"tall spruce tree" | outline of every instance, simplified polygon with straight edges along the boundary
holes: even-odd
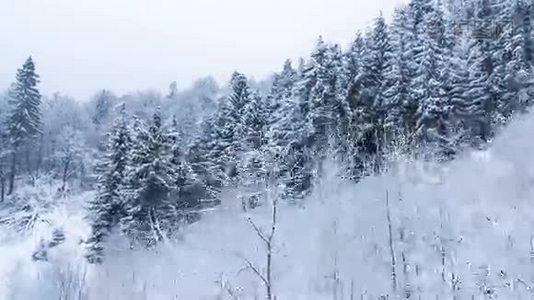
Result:
[[[263,202],[262,188],[265,189],[268,172],[268,167],[267,165],[268,157],[266,149],[267,142],[266,135],[266,127],[268,120],[267,111],[267,106],[263,98],[256,93],[252,93],[248,102],[243,109],[243,114],[241,120],[244,131],[244,135],[241,141],[243,145],[243,150],[240,156],[239,169],[239,185],[242,189],[241,194],[241,199],[244,204],[248,204],[253,207]]]
[[[176,199],[171,196],[176,189],[178,173],[173,162],[173,149],[172,140],[162,125],[162,118],[158,107],[147,129],[143,127],[142,123],[138,122],[134,129],[135,131],[134,146],[131,154],[132,166],[128,173],[127,190],[128,194],[125,206],[126,214],[121,221],[121,226],[124,232],[134,241],[146,246],[152,246],[171,235],[179,218],[180,214]]]
[[[89,217],[91,224],[91,234],[87,242],[87,247],[88,251],[86,257],[90,263],[101,263],[104,255],[104,243],[106,238],[125,216],[125,206],[126,196],[125,189],[127,173],[131,165],[130,156],[132,149],[131,133],[126,121],[124,104],[123,103],[121,114],[114,122],[109,134],[106,152],[98,164],[98,176],[97,195],[89,204]]]
[[[410,84],[407,72],[408,72],[406,52],[406,21],[406,9],[398,9],[395,13],[393,22],[390,28],[392,53],[389,67],[384,74],[385,86],[383,91],[384,95],[384,105],[386,113],[384,123],[386,135],[390,141],[407,133],[408,125],[405,116],[414,115],[417,108],[415,104],[408,101],[408,89]]]
[[[450,114],[451,120],[451,126],[456,129],[459,135],[459,143],[478,144],[478,139],[481,133],[481,124],[483,116],[480,95],[475,86],[475,80],[479,73],[475,71],[476,67],[471,60],[475,57],[470,54],[476,52],[476,48],[471,37],[465,35],[461,36],[452,50],[452,54],[445,67],[448,71],[449,78],[446,79],[446,84],[449,88],[445,91],[447,99],[451,106]]]
[[[40,109],[41,101],[41,96],[37,87],[39,81],[39,77],[35,71],[35,64],[30,56],[23,65],[17,72],[16,81],[10,92],[10,96],[9,103],[11,107],[11,113],[8,119],[8,124],[9,136],[12,147],[8,194],[14,193],[15,180],[17,173],[17,169],[22,154],[26,156],[26,163],[28,163],[31,147],[31,142],[41,133],[40,129],[41,123],[41,113]]]
[[[421,25],[427,29],[419,35],[423,42],[416,58],[418,65],[415,72],[412,84],[413,91],[415,98],[419,104],[417,113],[416,132],[416,136],[421,144],[432,147],[440,157],[446,156],[447,158],[454,153],[454,146],[455,142],[451,131],[453,127],[451,121],[451,107],[447,93],[449,86],[446,82],[450,77],[447,67],[447,63],[450,53],[448,46],[449,39],[446,34],[443,14],[438,6],[428,13],[425,20]],[[427,149],[423,151],[431,151],[431,149]]]
[[[410,2],[406,9],[403,23],[405,46],[404,56],[408,58],[406,66],[406,74],[409,79],[409,84],[405,108],[403,115],[405,131],[407,136],[413,137],[416,130],[417,116],[417,111],[420,105],[416,91],[417,87],[413,86],[423,55],[420,53],[423,49],[424,38],[427,33],[427,28],[424,22],[428,16],[434,9],[432,0],[415,0]]]
[[[213,116],[202,122],[201,127],[200,134],[188,150],[186,156],[188,164],[198,181],[204,185],[206,189],[206,195],[205,199],[211,201],[218,201],[218,196],[226,178],[219,159],[221,154],[221,150],[217,142],[218,134],[217,128],[215,126],[215,119]]]
[[[290,63],[286,63],[278,79],[273,84],[273,88],[270,96],[277,105],[272,112],[268,129],[266,135],[268,142],[267,148],[268,156],[266,160],[270,178],[274,178],[284,199],[291,201],[295,201],[302,198],[311,188],[311,157],[307,155],[310,145],[309,141],[310,133],[309,124],[306,119],[308,110],[307,95],[314,81],[314,71],[308,62],[306,66],[301,59],[299,71],[292,68]]]
[[[332,143],[337,131],[340,121],[346,117],[347,113],[345,90],[347,80],[345,76],[346,72],[344,68],[341,51],[338,45],[327,45],[319,44],[316,50],[312,55],[312,59],[314,67],[315,82],[310,91],[308,102],[309,112],[307,116],[310,128],[312,129],[311,136],[313,140],[313,145],[312,149],[318,159],[324,159],[326,156],[326,150],[333,147]]]
[[[243,119],[245,107],[251,100],[252,92],[247,79],[243,74],[236,72],[232,76],[230,84],[230,92],[227,98],[222,101],[219,108],[214,117],[211,125],[215,127],[208,130],[211,141],[208,154],[212,159],[220,168],[223,173],[223,177],[227,180],[232,180],[239,174],[238,157],[244,150],[242,141],[246,134],[246,127],[243,123]]]
[[[371,32],[368,34],[366,44],[367,48],[362,59],[362,71],[356,80],[359,87],[358,93],[351,95],[355,110],[354,113],[356,121],[354,122],[355,128],[357,145],[362,160],[369,164],[369,168],[376,172],[381,168],[381,159],[385,142],[385,133],[384,129],[386,116],[386,110],[387,92],[390,86],[394,82],[387,80],[387,75],[390,70],[392,63],[392,49],[388,29],[384,18],[381,14],[375,21]]]
[[[303,70],[299,81],[295,86],[295,92],[300,113],[304,118],[306,125],[300,131],[303,135],[301,136],[300,143],[292,145],[291,155],[297,155],[298,159],[291,159],[291,164],[298,166],[293,172],[293,176],[297,178],[302,175],[302,179],[307,180],[312,173],[319,174],[322,162],[325,158],[329,144],[329,140],[330,134],[335,126],[336,100],[336,76],[341,64],[341,56],[338,46],[330,45],[324,42],[323,37],[319,37],[315,48],[305,66]],[[313,166],[314,171],[307,174],[302,173],[305,171],[309,173],[307,166]],[[313,161],[305,161],[313,157]],[[314,154],[311,156],[304,153]],[[301,179],[299,182],[303,183]]]

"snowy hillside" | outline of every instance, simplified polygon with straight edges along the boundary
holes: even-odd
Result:
[[[498,136],[488,151],[471,153],[443,167],[403,161],[396,170],[382,176],[369,177],[358,184],[343,182],[332,174],[323,176],[318,187],[302,207],[281,206],[274,241],[273,272],[273,292],[277,299],[361,299],[378,299],[380,295],[393,294],[392,269],[387,216],[388,206],[391,218],[393,252],[395,259],[395,289],[433,300],[435,295],[457,295],[457,299],[486,299],[492,296],[504,299],[529,299],[534,281],[532,270],[534,210],[531,200],[534,195],[534,159],[529,158],[534,149],[534,115],[515,121]],[[90,194],[84,194],[63,200],[52,208],[38,213],[37,222],[22,235],[11,233],[8,226],[3,226],[0,250],[0,299],[254,299],[264,297],[264,288],[260,279],[247,265],[247,260],[262,271],[265,264],[265,249],[236,201],[223,201],[237,205],[225,205],[208,212],[201,221],[188,227],[182,233],[179,240],[160,244],[155,250],[129,250],[126,243],[118,238],[109,242],[109,257],[103,265],[88,265],[83,257],[80,241],[88,235],[88,226],[83,219],[83,203]],[[39,246],[40,239],[50,239],[55,228],[65,229],[65,242],[48,250],[48,261],[32,261],[32,254]],[[254,211],[250,218],[267,230],[270,220],[270,210],[265,206]],[[54,196],[37,190],[45,197]]]
[[[0,61],[26,58],[19,68],[0,74],[0,99],[0,300],[200,299],[331,300],[446,299],[534,299],[534,204],[534,159],[529,159],[534,150],[534,101],[534,2],[530,0],[403,0],[390,16],[378,12],[365,28],[354,28],[339,17],[342,7],[325,0],[319,15],[305,16],[306,24],[297,24],[299,35],[320,34],[308,55],[286,61],[265,78],[257,79],[246,70],[255,63],[273,64],[269,57],[299,44],[296,38],[267,40],[270,32],[279,37],[289,32],[280,20],[253,19],[245,10],[264,11],[255,0],[216,13],[239,25],[213,24],[213,5],[201,1],[203,14],[181,19],[169,11],[179,26],[165,26],[170,31],[185,29],[188,35],[179,39],[153,31],[161,20],[137,17],[161,1],[138,1],[135,17],[123,19],[119,16],[132,2],[106,14],[95,0],[85,6],[68,0],[70,9],[91,17],[89,26],[74,35],[81,40],[126,28],[132,43],[99,43],[94,49],[68,48],[62,34],[60,42],[35,43],[22,32],[32,9],[42,13],[36,0],[21,15],[26,19],[2,27],[18,38],[0,46]],[[79,88],[89,89],[88,59],[113,52],[127,60],[100,61],[93,76],[108,83],[87,101],[46,89],[61,76],[77,77]],[[314,26],[319,23],[335,31],[353,30],[346,45],[335,42]],[[149,63],[149,53],[169,52],[174,41],[184,50],[160,65]],[[176,78],[197,74],[202,68],[184,68],[195,60],[214,71],[187,86]],[[216,36],[228,38],[235,29],[249,37],[218,45],[213,58],[205,51]],[[290,11],[286,1],[267,1],[292,24],[306,10]],[[168,71],[176,75],[166,92],[143,88]],[[122,66],[131,70],[121,88],[104,79]],[[246,50],[256,36],[267,45],[260,54]],[[227,82],[219,82],[218,66],[233,64]],[[206,36],[194,32],[205,25],[217,26]],[[138,38],[143,27],[158,45]],[[43,26],[26,26],[44,37]],[[140,50],[146,57],[133,59],[132,50]],[[106,17],[122,26],[104,26]],[[66,63],[75,67],[75,72],[57,67]],[[9,15],[17,6],[0,7]],[[379,3],[392,11],[392,0]],[[302,0],[301,7],[319,7]],[[67,13],[45,19],[54,22]],[[50,62],[49,52],[62,62]]]

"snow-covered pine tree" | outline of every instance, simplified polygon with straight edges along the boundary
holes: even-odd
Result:
[[[499,21],[498,13],[497,1],[487,0],[476,0],[474,13],[478,25],[473,31],[473,37],[476,41],[479,53],[478,63],[478,67],[480,71],[480,77],[477,83],[481,86],[479,90],[483,98],[484,120],[483,140],[488,141],[494,134],[495,126],[503,123],[505,118],[504,114],[499,111],[500,102],[507,98],[504,82],[505,74],[503,55],[504,50],[503,39],[496,36],[489,24],[494,24],[495,21]]]
[[[359,88],[358,93],[349,95],[354,106],[354,110],[355,122],[352,124],[357,127],[351,130],[356,133],[355,138],[360,155],[367,164],[370,169],[376,172],[381,168],[381,158],[383,154],[383,148],[385,144],[385,134],[384,130],[386,115],[386,100],[385,93],[393,82],[386,80],[386,74],[390,71],[393,53],[389,35],[389,30],[382,15],[375,20],[372,30],[366,37],[366,49],[362,58],[362,71],[356,80],[356,84]]]
[[[407,7],[409,30],[415,35],[410,38],[417,38],[418,35],[425,32],[425,29],[423,24],[427,18],[427,14],[431,13],[434,9],[434,0],[411,0]]]
[[[299,66],[299,79],[295,85],[294,90],[294,94],[298,99],[298,104],[303,115],[307,118],[310,111],[311,93],[312,89],[316,86],[318,78],[318,67],[326,58],[326,54],[328,49],[328,45],[324,41],[322,37],[320,36],[317,41],[315,48],[310,59]],[[311,131],[311,128],[307,129]]]
[[[338,97],[344,94],[345,100],[344,99],[345,106],[350,115],[342,134],[344,138],[340,140],[338,157],[340,157],[345,168],[342,172],[342,176],[351,180],[357,180],[361,177],[362,169],[362,157],[360,157],[360,151],[358,143],[359,135],[359,119],[361,116],[358,112],[360,111],[359,106],[360,95],[363,88],[361,79],[364,75],[364,59],[369,51],[368,42],[368,32],[365,37],[361,32],[357,32],[355,39],[348,50],[344,55],[344,78],[346,82],[343,93],[338,93]]]
[[[516,5],[514,8],[515,15],[513,19],[517,25],[516,26],[514,31],[516,34],[521,36],[520,39],[522,43],[520,50],[517,54],[525,63],[525,68],[530,69],[534,61],[534,30],[533,26],[534,18],[534,4],[532,1],[524,0],[516,0]]]
[[[334,139],[337,134],[337,129],[343,119],[348,119],[349,112],[347,112],[346,99],[346,72],[344,68],[341,51],[339,45],[333,45],[319,44],[312,56],[312,60],[315,71],[315,83],[310,91],[308,102],[309,112],[307,116],[311,129],[313,144],[312,149],[315,154],[316,158],[320,160],[325,158],[327,149],[333,148]]]
[[[296,201],[309,191],[311,186],[311,160],[308,154],[308,138],[310,134],[306,120],[307,104],[307,88],[312,85],[308,83],[313,80],[313,72],[311,68],[301,63],[301,72],[294,70],[287,62],[278,80],[274,81],[271,95],[272,101],[278,103],[275,110],[271,112],[269,127],[266,133],[268,144],[266,148],[268,152],[266,160],[266,167],[269,173],[268,177],[275,180],[284,199],[291,201]],[[300,157],[298,161],[293,157]]]
[[[286,60],[283,69],[280,73],[275,74],[270,94],[268,97],[268,118],[267,123],[269,127],[266,134],[269,144],[268,151],[272,152],[274,155],[281,152],[279,148],[287,143],[286,137],[288,133],[288,129],[280,125],[285,117],[292,112],[294,108],[292,104],[295,104],[294,93],[295,85],[298,79],[297,71],[293,68],[290,60]]]
[[[284,64],[283,68],[281,72],[274,75],[271,89],[270,94],[268,98],[268,112],[272,114],[280,107],[282,99],[290,99],[293,95],[293,89],[295,84],[298,79],[298,75],[297,71],[293,68],[291,60],[286,60]],[[270,124],[276,122],[276,120],[270,120]]]
[[[185,144],[184,137],[185,134],[183,129],[180,125],[177,119],[176,115],[173,115],[170,121],[169,136],[172,140],[173,144],[173,155],[175,159],[180,158],[181,160],[184,156],[186,151],[187,145]]]
[[[253,207],[263,201],[261,190],[265,190],[268,173],[267,159],[268,159],[266,146],[267,144],[266,131],[268,120],[268,114],[267,106],[263,98],[256,93],[252,93],[249,102],[245,105],[241,121],[245,129],[243,141],[243,152],[239,166],[240,172],[239,176],[240,186],[243,189],[242,194],[242,201],[246,202]]]
[[[244,149],[246,152],[250,149],[258,149],[265,145],[265,131],[268,120],[267,107],[263,98],[256,93],[251,93],[248,101],[243,108],[243,113],[240,120],[244,129],[244,138],[241,142],[245,142]]]
[[[432,149],[426,149],[422,151],[431,151],[436,149],[438,155],[450,155],[452,150],[449,139],[450,124],[448,123],[449,119],[450,105],[449,105],[442,89],[442,84],[438,73],[440,67],[436,64],[440,61],[435,50],[436,45],[428,38],[423,45],[424,49],[421,53],[422,57],[420,68],[417,73],[413,86],[417,88],[416,92],[418,97],[419,107],[417,112],[416,135],[418,141],[426,146],[432,147]]]
[[[300,158],[305,158],[304,153],[313,153],[314,161],[304,162],[299,162],[302,166],[293,172],[296,179],[298,177],[297,172],[304,170],[304,165],[314,165],[314,173],[318,174],[320,169],[321,161],[325,158],[328,147],[329,139],[329,134],[334,125],[334,113],[336,97],[335,82],[335,73],[337,70],[334,65],[336,63],[341,64],[340,57],[338,61],[334,62],[333,48],[338,46],[328,45],[320,36],[309,60],[303,70],[299,81],[295,87],[295,92],[300,108],[300,112],[304,117],[306,122],[306,126],[300,130],[301,134],[301,143],[293,145],[291,152],[295,154]],[[305,178],[309,177],[304,174],[300,174]],[[291,164],[297,161],[293,159]]]
[[[348,90],[350,91],[354,85],[355,80],[362,70],[362,57],[364,56],[364,52],[366,48],[365,42],[361,32],[358,31],[354,40],[351,44],[349,50],[345,53],[345,57],[348,79],[349,83],[348,84]]]
[[[302,148],[303,153],[312,153],[316,160],[314,163],[320,168],[321,162],[326,156],[328,149],[339,147],[340,140],[347,131],[350,120],[350,108],[347,95],[348,91],[348,67],[339,46],[326,44],[320,37],[310,59],[303,70],[300,80],[295,86],[295,96],[301,113],[308,124],[300,130],[302,141],[307,141],[303,144],[307,149]]]
[[[408,100],[408,88],[410,84],[407,72],[406,41],[406,8],[401,9],[396,9],[390,31],[392,52],[390,64],[384,75],[384,79],[386,83],[383,91],[384,97],[384,105],[386,113],[384,124],[387,139],[391,141],[407,134],[407,122],[404,117],[410,115],[414,115],[418,106]]]
[[[147,130],[139,121],[134,128],[135,134],[131,156],[132,168],[129,169],[127,187],[128,194],[125,206],[126,214],[121,220],[121,228],[131,239],[134,244],[139,243],[146,246],[152,246],[171,235],[180,216],[176,199],[173,199],[172,195],[176,188],[177,178],[176,170],[173,161],[173,149],[172,140],[163,128],[161,115],[159,107],[155,112]]]
[[[334,112],[335,122],[331,133],[329,133],[335,159],[345,161],[347,158],[347,153],[352,153],[353,144],[350,135],[350,129],[353,118],[352,109],[349,97],[351,77],[350,67],[351,63],[347,60],[347,55],[342,53],[338,47],[336,47],[333,52],[333,59],[336,63],[336,76],[334,82],[335,97],[334,106]]]
[[[428,14],[432,12],[434,9],[432,0],[413,0],[408,5],[402,20],[402,29],[404,33],[403,37],[405,42],[405,48],[404,55],[407,59],[406,70],[406,75],[410,83],[404,108],[403,116],[405,135],[409,137],[413,136],[416,130],[417,116],[417,111],[419,107],[418,97],[414,91],[416,90],[412,85],[417,72],[418,68],[421,63],[419,60],[423,55],[419,55],[423,48],[423,37],[426,31],[426,26],[424,22]],[[408,141],[412,144],[415,144],[415,141]]]
[[[511,118],[514,113],[519,112],[524,112],[528,102],[521,95],[524,89],[524,82],[531,70],[532,42],[532,32],[530,23],[530,19],[532,12],[532,4],[522,0],[501,0],[495,5],[498,7],[497,16],[498,21],[501,26],[496,41],[500,47],[495,55],[496,70],[494,76],[501,90],[500,97],[498,100],[498,117],[505,122]]]
[[[215,127],[207,130],[211,138],[208,156],[211,160],[223,170],[225,179],[233,180],[239,173],[238,166],[238,156],[242,153],[243,149],[242,139],[246,136],[246,129],[242,121],[242,117],[244,113],[245,105],[251,101],[251,90],[247,78],[241,73],[235,72],[232,76],[230,83],[230,92],[227,98],[223,99],[218,110],[210,123]]]
[[[451,119],[451,125],[456,130],[459,144],[466,144],[478,147],[481,143],[482,132],[484,121],[483,109],[482,105],[484,94],[480,80],[480,72],[478,68],[478,64],[479,54],[476,42],[472,38],[468,32],[459,38],[452,50],[452,54],[445,67],[448,71],[449,78],[446,78],[446,84],[449,88],[445,92],[451,107],[450,115]]]
[[[8,126],[9,136],[11,143],[11,158],[8,194],[14,193],[15,179],[18,171],[17,168],[19,164],[20,157],[22,152],[26,156],[26,160],[29,160],[30,145],[34,138],[40,134],[41,118],[40,103],[41,105],[41,96],[37,87],[39,81],[39,77],[35,71],[35,66],[31,56],[25,61],[21,69],[17,70],[16,81],[9,94],[9,103],[11,107],[11,112],[8,118]]]
[[[218,196],[226,178],[224,171],[219,161],[221,148],[217,144],[218,132],[215,126],[215,117],[213,116],[202,122],[201,127],[200,134],[186,153],[187,161],[198,182],[202,183],[206,190],[205,200],[218,202]]]
[[[291,60],[287,59],[284,63],[282,71],[274,74],[270,92],[267,96],[266,111],[267,120],[266,121],[267,127],[265,131],[265,138],[268,145],[265,149],[268,152],[266,156],[273,165],[279,163],[277,160],[281,154],[281,147],[280,146],[285,144],[285,141],[281,141],[286,134],[285,130],[279,127],[278,125],[287,113],[288,106],[288,102],[293,100],[293,94],[295,85],[299,77],[298,72],[293,68]],[[276,174],[270,174],[273,176],[279,176]]]
[[[172,155],[171,162],[176,174],[176,187],[171,196],[175,201],[177,211],[180,215],[179,219],[185,218],[188,221],[196,219],[197,211],[203,208],[203,205],[209,205],[215,199],[214,195],[209,193],[210,187],[194,172],[188,159],[188,148],[184,142],[184,134],[176,121],[175,117],[172,117],[169,135],[172,146]]]
[[[417,113],[416,132],[416,137],[421,144],[432,147],[422,151],[435,151],[439,157],[450,157],[454,152],[454,143],[451,132],[452,126],[450,113],[451,107],[446,92],[447,86],[444,81],[448,79],[449,74],[444,75],[444,70],[446,70],[446,63],[449,53],[446,46],[448,41],[444,29],[445,25],[443,16],[439,8],[435,8],[426,15],[426,18],[421,27],[426,28],[419,36],[423,42],[415,59],[418,63],[412,83],[412,93],[419,104]]]
[[[130,158],[130,154],[132,150],[132,143],[130,129],[127,124],[123,103],[121,115],[115,120],[113,125],[109,134],[106,151],[97,166],[98,177],[97,194],[95,198],[89,203],[89,217],[91,224],[91,234],[87,242],[87,252],[86,257],[90,263],[101,263],[104,255],[104,243],[106,238],[119,223],[125,215],[124,205],[126,200],[126,176],[131,163]]]

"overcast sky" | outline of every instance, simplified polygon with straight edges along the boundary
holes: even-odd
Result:
[[[365,28],[382,10],[387,17],[404,0],[0,0],[0,90],[5,90],[14,79],[16,71],[28,55],[33,55],[41,80],[41,90],[45,95],[57,91],[83,100],[89,98],[97,89],[108,88],[118,93],[152,88],[165,93],[170,82],[176,80],[179,88],[185,88],[196,78],[210,74],[221,82],[227,80],[232,71],[237,70],[260,79],[281,67],[285,59],[308,55],[318,35],[323,35],[325,40],[338,42],[345,46],[352,40],[356,31]]]

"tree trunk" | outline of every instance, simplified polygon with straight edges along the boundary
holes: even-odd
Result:
[[[3,174],[2,175],[0,178],[0,202],[2,202],[3,203],[5,199],[5,178]]]
[[[62,188],[63,192],[65,191],[68,174],[70,163],[70,158],[67,158],[64,165],[62,179]]]
[[[17,153],[18,149],[16,146],[13,152],[11,164],[10,169],[9,180],[9,184],[8,191],[7,195],[11,195],[14,191],[15,183],[16,171],[17,157]]]
[[[271,243],[268,243],[267,246],[267,275],[266,273],[268,283],[266,287],[267,295],[267,299],[270,300],[272,299],[271,280],[271,276],[272,256],[272,247]]]
[[[27,143],[24,147],[24,158],[26,166],[27,173],[31,180],[32,187],[33,186],[35,186],[36,180],[36,174],[33,173],[34,170],[32,164],[31,153],[31,149],[32,145],[30,142],[29,144]]]
[[[37,159],[35,168],[35,172],[37,175],[38,176],[41,170],[41,169],[43,162],[43,147],[44,139],[42,133],[41,135],[38,152],[37,155]]]

